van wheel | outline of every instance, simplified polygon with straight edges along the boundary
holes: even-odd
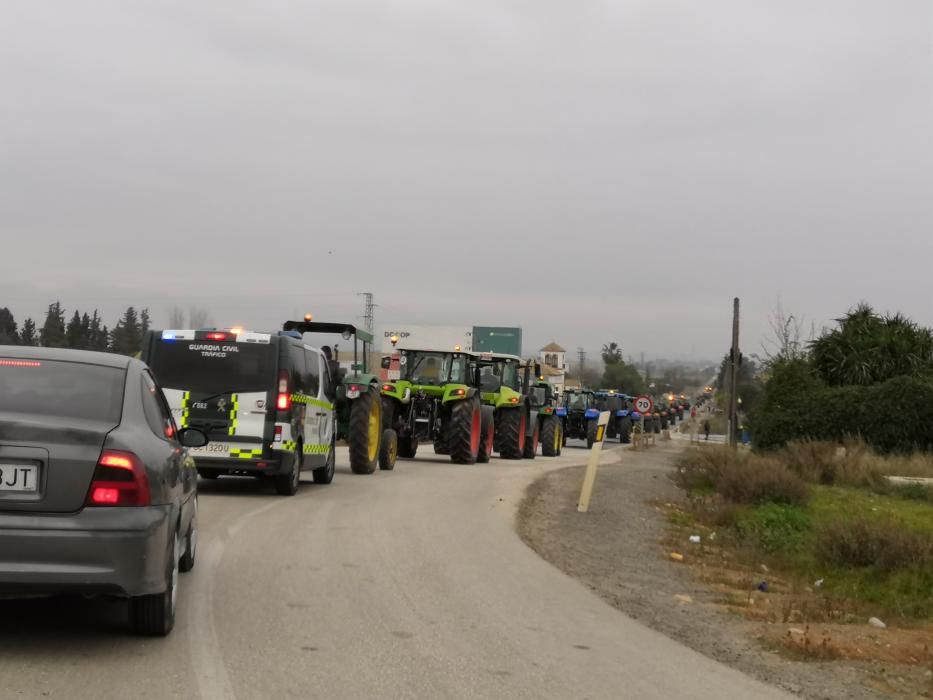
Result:
[[[332,439],[327,463],[325,466],[312,470],[313,483],[325,485],[330,484],[333,480],[335,473],[335,439]]]
[[[129,601],[129,615],[132,628],[136,634],[147,636],[167,636],[173,628],[175,621],[180,550],[180,540],[177,528],[173,535],[172,547],[168,555],[171,560],[167,562],[166,581],[166,590],[162,593],[132,597]]]
[[[274,478],[274,486],[276,491],[279,495],[292,496],[297,492],[300,482],[300,475],[303,459],[303,444],[298,442],[290,473],[276,475]]]
[[[379,466],[380,470],[393,470],[395,466],[398,453],[398,438],[396,432],[391,429],[385,429],[382,434],[379,458]]]

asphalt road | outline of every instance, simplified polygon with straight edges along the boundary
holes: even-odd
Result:
[[[113,601],[70,598],[0,602],[0,699],[13,698],[191,698],[195,699],[336,698],[771,698],[788,697],[632,621],[538,557],[520,541],[513,529],[514,510],[526,485],[544,470],[583,462],[586,451],[569,447],[561,458],[458,466],[429,452],[414,461],[400,460],[394,472],[355,477],[348,472],[346,454],[338,454],[338,474],[331,486],[303,485],[297,497],[275,497],[251,480],[227,479],[201,483],[201,539],[195,571],[182,576],[177,627],[168,639],[138,639],[125,633],[125,606]],[[604,455],[616,460],[618,446]]]

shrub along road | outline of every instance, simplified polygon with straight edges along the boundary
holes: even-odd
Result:
[[[548,471],[583,461],[584,450],[568,448],[562,458],[457,466],[428,454],[412,462],[400,460],[395,472],[359,477],[340,467],[331,487],[304,485],[297,496],[283,499],[260,491],[252,480],[222,480],[201,484],[201,542],[196,569],[181,579],[179,623],[170,639],[150,640],[127,637],[121,627],[122,606],[100,601],[66,600],[0,604],[0,667],[5,697],[263,699],[273,697],[316,698],[781,698],[784,694],[691,650],[619,613],[576,581],[553,568],[524,545],[514,531],[515,510],[529,482]],[[601,474],[595,503],[604,499]],[[338,455],[338,466],[347,464],[346,452]]]

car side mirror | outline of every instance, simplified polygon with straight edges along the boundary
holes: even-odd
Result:
[[[388,357],[385,357],[381,358],[381,367],[384,369],[389,369],[391,365],[391,358],[387,356]]]
[[[177,439],[180,444],[186,447],[202,447],[208,444],[209,439],[206,433],[196,428],[183,428],[178,431],[177,435]]]

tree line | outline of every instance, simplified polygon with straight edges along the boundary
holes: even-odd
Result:
[[[97,308],[91,313],[75,310],[66,322],[66,312],[60,301],[49,304],[43,324],[39,327],[32,318],[26,318],[20,327],[9,307],[0,307],[0,345],[18,345],[67,348],[101,351],[129,355],[134,355],[141,350],[142,340],[151,323],[148,307],[137,311],[135,307],[129,306],[111,329],[104,322]]]

